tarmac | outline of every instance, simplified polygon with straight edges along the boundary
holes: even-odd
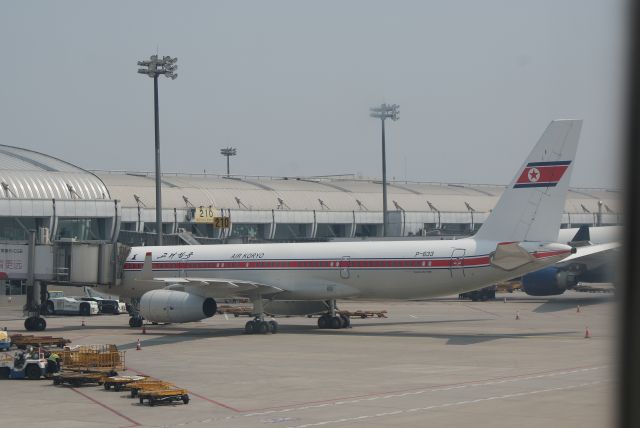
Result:
[[[192,401],[152,407],[127,397],[127,392],[107,391],[97,386],[74,387],[53,385],[51,380],[0,380],[3,426],[94,427],[347,427],[461,427],[605,427],[614,425],[616,381],[615,357],[616,303],[611,295],[570,292],[550,298],[534,298],[518,293],[498,295],[498,300],[489,302],[460,301],[455,298],[405,302],[338,302],[342,310],[388,310],[387,318],[352,319],[352,328],[340,330],[318,330],[315,318],[278,318],[280,329],[277,334],[249,335],[241,333],[248,318],[218,315],[198,323],[146,326],[146,333],[128,327],[128,315],[103,315],[84,318],[85,327],[81,327],[81,316],[47,317],[48,331],[39,334],[67,337],[77,344],[115,344],[126,353],[127,374],[143,373],[188,389]],[[10,333],[25,333],[18,298],[9,304],[6,299],[0,302],[0,327],[6,326]],[[584,338],[587,326],[592,337]],[[139,338],[142,350],[135,350]]]

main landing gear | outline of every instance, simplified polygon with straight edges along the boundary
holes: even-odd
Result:
[[[278,324],[275,320],[265,321],[263,303],[261,296],[259,294],[254,297],[251,300],[253,304],[253,315],[255,316],[254,320],[248,321],[245,325],[245,334],[258,334],[277,333],[278,329]]]
[[[264,334],[271,333],[275,334],[278,330],[278,323],[273,320],[269,321],[261,320],[260,318],[256,318],[256,319],[248,321],[245,325],[245,334]]]
[[[351,325],[349,316],[343,315],[336,312],[336,300],[332,300],[328,301],[329,311],[328,313],[322,315],[318,320],[318,327],[321,329],[334,329],[349,328]]]

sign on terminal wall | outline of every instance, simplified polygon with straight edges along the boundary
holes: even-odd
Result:
[[[196,209],[195,216],[195,222],[200,223],[213,224],[217,228],[225,229],[229,228],[231,224],[230,217],[217,216],[217,210],[211,207],[200,206]]]

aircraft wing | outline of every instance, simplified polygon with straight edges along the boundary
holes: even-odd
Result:
[[[284,291],[283,289],[269,285],[245,280],[218,278],[206,278],[188,277],[184,278],[168,277],[166,278],[153,278],[153,281],[162,282],[166,283],[165,289],[170,290],[184,291],[189,293],[206,297],[211,295],[218,296],[228,296],[249,297],[252,295],[259,294],[265,297]]]
[[[615,242],[610,243],[589,245],[590,246],[577,247],[575,253],[560,261],[555,265],[562,267],[577,262],[585,264],[591,268],[610,262],[613,257],[615,252],[619,250],[620,244],[621,243]]]

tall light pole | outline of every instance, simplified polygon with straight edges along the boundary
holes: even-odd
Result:
[[[229,157],[234,156],[238,153],[237,152],[236,148],[228,147],[220,150],[220,154],[227,157],[227,177],[231,176],[230,175],[230,168]]]
[[[390,119],[396,122],[399,118],[399,105],[394,104],[392,105],[382,104],[378,107],[370,108],[370,116],[381,120],[382,128],[382,156],[383,202],[383,236],[387,237],[387,225],[388,221],[387,204],[387,191],[386,168],[385,130],[385,119]]]
[[[165,56],[160,59],[157,55],[152,55],[149,60],[136,62],[138,66],[148,67],[138,69],[138,73],[145,74],[154,79],[154,108],[155,130],[155,175],[156,197],[156,217],[157,245],[162,245],[162,213],[161,190],[161,183],[159,127],[158,87],[158,78],[160,74],[173,80],[177,79],[176,66],[177,58]]]

